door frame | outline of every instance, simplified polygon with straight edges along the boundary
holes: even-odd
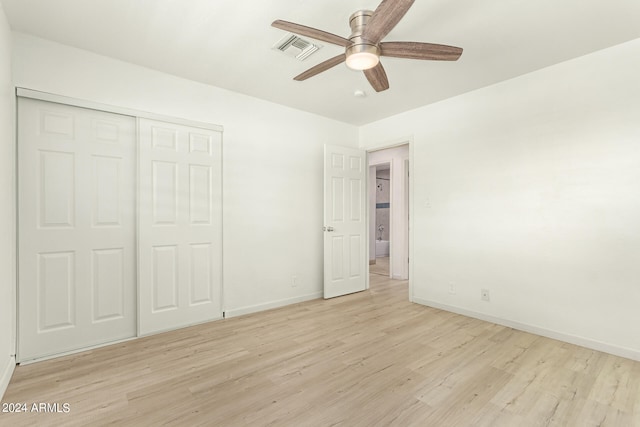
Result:
[[[215,124],[170,116],[128,108],[75,98],[30,89],[21,87],[16,87],[16,97],[28,98],[62,104],[72,106],[129,116],[136,118],[142,118],[160,121],[164,121],[180,125],[202,128],[222,132],[224,131],[223,126]]]
[[[393,277],[393,264],[391,261],[393,258],[393,249],[392,245],[393,233],[393,211],[390,207],[389,212],[389,266],[388,275],[391,280]],[[393,161],[381,161],[374,163],[368,163],[369,168],[378,166],[379,165],[389,164],[389,173],[390,177],[389,182],[389,197],[390,203],[393,199],[394,193],[392,184],[393,180]],[[371,214],[369,211],[368,220],[368,230],[370,230],[371,224],[370,225]],[[371,201],[368,199],[367,207],[371,208]],[[367,158],[368,160],[370,151],[367,151]],[[371,233],[368,231],[368,237],[371,238]],[[370,250],[371,248],[369,239],[368,246]],[[367,195],[369,199],[370,194],[367,190]],[[373,150],[377,152],[382,150]],[[375,252],[375,243],[374,245],[374,254]]]
[[[408,298],[411,303],[414,299],[414,288],[413,284],[414,270],[414,249],[415,245],[413,232],[414,228],[414,190],[415,186],[414,181],[414,136],[413,134],[395,139],[372,143],[367,145],[361,143],[361,147],[366,151],[367,157],[367,167],[369,167],[369,154],[372,152],[393,148],[404,145],[408,145],[409,149],[409,168],[407,172],[408,176],[407,182],[409,188],[404,190],[408,196],[408,212],[409,220],[407,224],[408,248],[408,256],[409,260],[408,271],[408,287],[409,293]],[[370,204],[367,199],[367,227],[370,227]],[[367,288],[369,288],[369,278],[370,274],[368,261],[367,263]],[[367,246],[369,246],[370,233],[367,233]],[[369,190],[367,187],[367,198],[369,194]],[[393,268],[390,265],[390,274]],[[366,184],[369,185],[369,179]],[[391,256],[391,247],[390,249],[390,258]]]

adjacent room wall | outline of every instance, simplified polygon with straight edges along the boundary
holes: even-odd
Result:
[[[361,127],[361,143],[366,149],[413,134],[413,301],[490,320],[640,360],[640,122],[640,43],[639,39]],[[480,300],[481,289],[490,290],[490,303]]]
[[[218,88],[198,83],[23,34],[14,33],[14,81],[16,86],[171,116],[224,125],[223,185],[224,191],[224,265],[225,309],[228,315],[235,315],[321,296],[323,271],[323,147],[325,143],[356,147],[358,143],[358,129],[353,126]],[[298,279],[297,287],[291,287],[294,274]]]
[[[14,109],[14,100],[11,76],[11,32],[1,4],[0,5],[0,398],[2,397],[15,367],[15,264],[16,260],[15,247],[15,170]]]

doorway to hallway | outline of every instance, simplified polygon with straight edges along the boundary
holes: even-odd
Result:
[[[409,276],[409,265],[408,200],[409,144],[405,144],[394,147],[368,152],[369,178],[369,273],[398,280],[407,280]]]

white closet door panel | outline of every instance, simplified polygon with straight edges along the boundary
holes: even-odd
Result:
[[[178,290],[179,270],[178,247],[176,244],[171,246],[152,246],[153,259],[151,283],[153,295],[151,313],[157,313],[169,310],[178,310]]]
[[[47,150],[38,150],[39,163],[36,171],[39,175],[40,180],[38,184],[39,200],[39,226],[47,228],[56,227],[75,227],[75,201],[76,197],[75,190],[75,153]]]
[[[207,304],[212,303],[214,299],[213,290],[211,284],[213,282],[214,266],[212,260],[212,253],[213,245],[209,243],[201,244],[190,244],[190,273],[189,277],[190,289],[190,296],[189,303],[191,306],[201,304]]]
[[[125,315],[125,290],[126,286],[125,271],[125,251],[121,248],[115,249],[94,249],[92,252],[92,296],[93,310],[92,322],[98,322],[115,319],[122,319]]]
[[[221,258],[222,229],[221,214],[221,157],[222,141],[220,132],[139,118],[138,125],[140,146],[139,181],[139,328],[140,334],[147,334],[221,318],[222,313]]]
[[[75,277],[75,251],[65,252],[37,253],[37,290],[38,298],[36,302],[38,320],[37,329],[44,332],[76,326],[75,297],[76,282]]]
[[[134,336],[136,331],[135,290],[135,118],[42,101],[20,98],[18,104],[19,256],[19,333],[18,360],[23,361],[87,347]]]

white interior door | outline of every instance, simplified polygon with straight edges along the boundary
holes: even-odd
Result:
[[[324,297],[329,298],[365,290],[367,285],[366,281],[368,260],[367,248],[366,195],[366,184],[367,174],[366,155],[365,151],[329,145],[325,145],[324,176]]]
[[[25,98],[18,98],[18,193],[19,251],[18,360],[23,361],[87,347],[133,336],[136,332],[135,295],[135,118]]]
[[[139,331],[142,335],[221,318],[222,314],[222,257],[221,154],[222,146],[221,131],[196,128],[139,118],[139,156]]]

